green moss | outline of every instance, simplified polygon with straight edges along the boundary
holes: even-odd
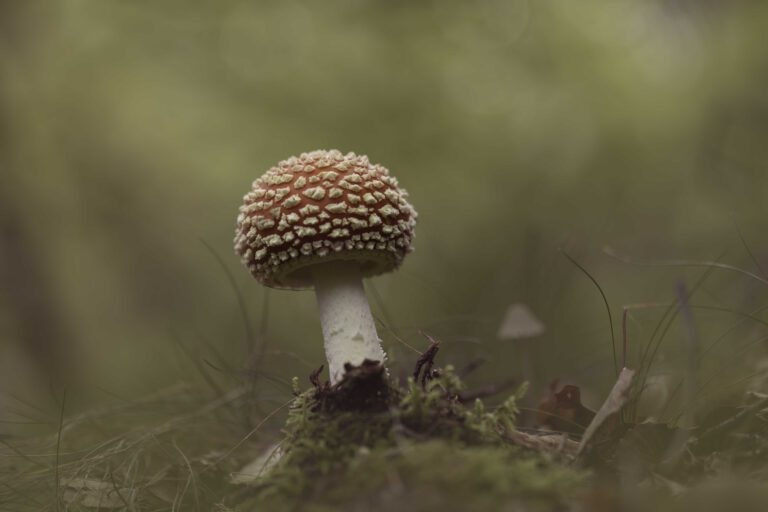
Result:
[[[259,482],[252,497],[239,510],[250,510],[260,504],[270,510],[292,509],[301,504],[303,510],[335,510],[342,506],[363,509],[432,510],[439,503],[442,510],[452,510],[448,504],[454,503],[457,510],[498,510],[500,505],[524,500],[529,507],[541,506],[547,509],[566,502],[578,489],[586,474],[517,447],[508,441],[507,433],[513,430],[518,411],[517,403],[525,390],[523,386],[498,407],[488,410],[479,399],[468,408],[459,400],[464,386],[449,366],[423,387],[410,379],[404,388],[389,387],[386,393],[387,406],[373,411],[342,408],[322,388],[298,394],[291,408],[281,446],[282,457]]]

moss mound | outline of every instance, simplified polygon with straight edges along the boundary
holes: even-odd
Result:
[[[499,510],[525,501],[528,510],[566,509],[586,477],[586,473],[557,463],[554,459],[519,447],[511,439],[518,411],[517,404],[526,387],[521,387],[498,407],[488,410],[478,398],[470,407],[461,402],[463,386],[450,366],[418,382],[410,378],[405,388],[391,387],[377,367],[354,369],[342,383],[332,388],[315,382],[315,389],[299,394],[294,401],[286,424],[284,440],[274,451],[262,474],[238,510],[297,510]],[[349,399],[355,389],[368,389],[368,399]]]

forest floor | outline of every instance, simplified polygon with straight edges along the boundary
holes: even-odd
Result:
[[[47,437],[1,438],[7,457],[0,458],[0,510],[5,512],[34,510],[219,511],[287,510],[510,511],[596,511],[633,510],[764,511],[768,498],[768,395],[750,391],[737,406],[703,411],[693,428],[634,419],[630,412],[644,377],[631,369],[622,370],[601,408],[594,412],[581,405],[577,386],[558,387],[538,407],[536,428],[519,426],[519,404],[527,389],[524,384],[491,407],[483,401],[502,387],[468,390],[452,366],[437,367],[438,342],[422,354],[405,386],[394,386],[381,366],[375,363],[349,368],[345,379],[333,386],[320,380],[318,370],[310,376],[311,388],[301,391],[298,379],[293,379],[294,398],[271,411],[261,411],[249,386],[221,392],[216,399],[202,402],[196,390],[181,385],[140,401],[61,419],[56,433]],[[287,420],[278,434],[266,425],[287,412]]]

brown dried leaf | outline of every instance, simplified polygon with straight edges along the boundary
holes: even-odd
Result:
[[[560,432],[579,434],[583,432],[595,416],[595,412],[584,406],[580,399],[580,387],[568,384],[559,388],[559,382],[556,380],[551,383],[548,395],[540,401],[537,411],[537,421],[540,426]]]

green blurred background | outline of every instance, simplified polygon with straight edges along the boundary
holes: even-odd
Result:
[[[265,291],[240,266],[231,244],[237,209],[252,180],[279,160],[303,151],[326,147],[362,153],[392,169],[420,213],[415,250],[399,272],[369,282],[369,294],[397,374],[408,372],[417,353],[428,345],[420,330],[444,341],[440,362],[462,365],[479,356],[490,360],[471,380],[482,384],[522,374],[518,347],[495,339],[507,305],[525,301],[546,324],[547,333],[536,341],[535,396],[555,377],[579,383],[596,406],[614,377],[609,322],[597,288],[558,249],[564,249],[595,276],[610,301],[617,332],[622,304],[675,301],[678,281],[692,287],[705,270],[625,265],[603,254],[604,245],[639,260],[716,259],[759,273],[768,266],[765,196],[768,191],[768,3],[756,1],[523,1],[231,1],[30,0],[0,3],[0,385],[5,392],[34,398],[67,381],[83,402],[141,396],[178,381],[200,379],[194,367],[202,361],[223,380],[244,378],[246,368],[267,374],[257,389],[266,400],[285,400],[291,375],[305,376],[325,360],[314,297],[306,292]],[[701,395],[716,400],[761,370],[755,366],[765,354],[764,327],[732,313],[695,310],[703,348],[727,334],[701,361],[702,380],[720,378]],[[749,313],[765,301],[765,287],[736,273],[714,272],[691,302]],[[654,372],[676,377],[684,359],[685,329],[672,326]],[[635,310],[630,319],[631,362],[661,317],[662,309]],[[248,352],[236,293],[218,256],[243,295],[255,332],[268,348],[256,363]]]

